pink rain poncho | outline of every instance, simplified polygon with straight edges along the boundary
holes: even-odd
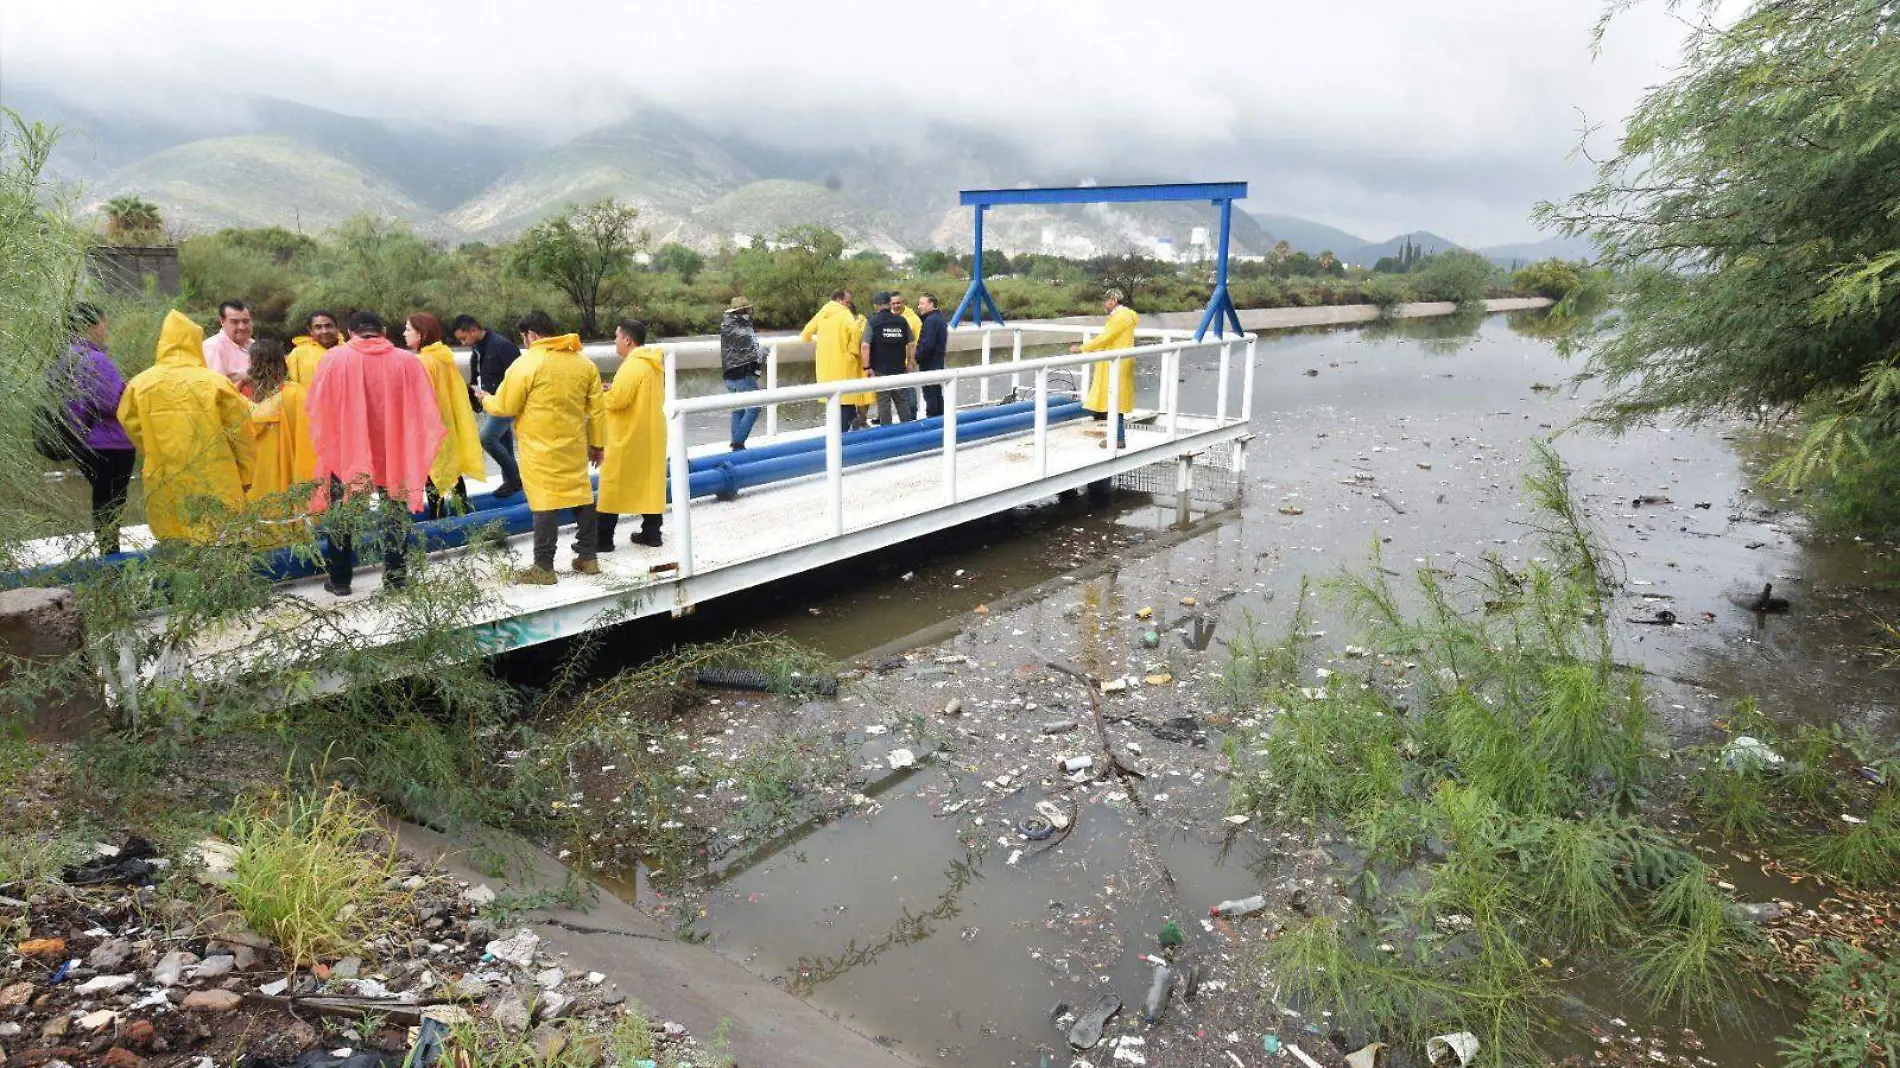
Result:
[[[414,355],[379,337],[358,337],[330,351],[320,364],[307,398],[308,421],[317,459],[315,474],[320,486],[313,508],[326,508],[330,476],[355,489],[366,479],[415,511],[422,508],[431,467],[445,432],[428,373]]]

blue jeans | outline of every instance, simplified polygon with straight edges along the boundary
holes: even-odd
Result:
[[[503,483],[519,484],[519,470],[514,454],[513,419],[484,413],[478,435],[484,451],[495,460],[501,472]]]
[[[762,408],[754,407],[735,410],[731,413],[731,431],[730,444],[741,446],[745,444],[755,424],[762,414]],[[756,374],[741,378],[724,378],[725,391],[730,394],[760,390],[759,380]]]

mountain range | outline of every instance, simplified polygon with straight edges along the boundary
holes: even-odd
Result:
[[[970,216],[955,201],[958,189],[1090,183],[1090,175],[1052,171],[1009,143],[967,128],[939,125],[917,140],[843,151],[790,149],[709,128],[669,109],[645,106],[619,122],[561,140],[538,139],[518,131],[449,122],[402,124],[356,117],[267,97],[226,101],[198,112],[179,108],[158,119],[76,103],[48,90],[8,85],[2,104],[66,131],[51,161],[57,175],[80,186],[82,203],[95,209],[114,196],[133,193],[155,203],[176,234],[273,225],[317,233],[361,212],[405,221],[425,235],[447,242],[504,240],[570,205],[610,197],[633,203],[656,243],[675,241],[706,250],[810,223],[840,231],[853,247],[898,254],[929,248],[967,248]],[[988,216],[986,245],[1009,252],[1048,251],[1077,256],[1128,251],[1187,253],[1196,228],[1216,229],[1218,216],[1209,204],[1014,207]],[[1234,215],[1232,245],[1237,255],[1265,255],[1280,241],[1313,256],[1328,250],[1347,263],[1369,265],[1410,237],[1419,245],[1448,250],[1456,244],[1423,231],[1377,243],[1296,215],[1240,213]],[[1545,243],[1478,251],[1513,260],[1536,259]],[[1115,174],[1116,182],[1180,181],[1181,174]]]

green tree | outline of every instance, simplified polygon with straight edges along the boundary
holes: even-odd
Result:
[[[706,256],[687,246],[674,242],[669,242],[658,249],[653,255],[651,263],[654,270],[675,275],[690,286],[707,266]]]
[[[1421,301],[1448,301],[1464,305],[1473,304],[1485,298],[1498,272],[1497,268],[1481,255],[1466,250],[1455,250],[1426,256],[1410,274],[1412,287]]]
[[[778,326],[802,324],[838,287],[851,285],[852,273],[843,260],[844,239],[836,232],[818,226],[802,226],[780,233],[769,250],[761,243],[739,253],[734,259],[733,274],[739,289],[754,302],[761,325]]]
[[[1518,290],[1559,302],[1583,285],[1584,280],[1582,272],[1576,264],[1557,258],[1548,258],[1516,270],[1512,276],[1512,286]]]
[[[575,306],[583,336],[599,336],[601,307],[610,307],[628,297],[634,254],[648,245],[649,236],[632,228],[639,211],[634,207],[609,198],[588,205],[571,207],[566,214],[541,222],[524,233],[514,247],[513,266],[523,276],[544,282],[561,291]]]
[[[1169,273],[1167,266],[1135,251],[1118,255],[1099,256],[1089,260],[1088,269],[1092,279],[1105,288],[1111,287],[1121,289],[1131,302],[1153,281]]]
[[[115,244],[128,245],[150,244],[162,240],[162,217],[157,206],[135,195],[125,194],[109,200],[105,206],[108,239]]]
[[[1694,418],[1807,406],[1814,419],[1811,436],[1782,474],[1797,481],[1838,460],[1853,443],[1892,435],[1900,413],[1900,135],[1900,38],[1892,6],[1861,0],[1759,0],[1730,26],[1703,19],[1691,27],[1679,76],[1649,92],[1631,116],[1616,154],[1599,165],[1594,186],[1561,205],[1541,205],[1538,214],[1573,235],[1589,235],[1603,250],[1599,263],[1621,274],[1623,316],[1577,341],[1588,354],[1587,372],[1610,386],[1596,415],[1619,427],[1670,409]]]
[[[390,318],[437,306],[447,254],[401,224],[359,215],[336,228],[311,260],[309,276],[298,289],[290,321],[295,322],[314,308],[323,308],[342,316],[353,310],[372,309]]]
[[[945,252],[933,249],[918,253],[913,260],[913,265],[918,274],[936,274],[945,272],[949,264],[949,257]]]

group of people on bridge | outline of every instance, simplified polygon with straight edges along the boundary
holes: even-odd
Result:
[[[850,290],[838,289],[801,330],[801,341],[815,342],[816,380],[821,382],[893,376],[909,372],[943,370],[947,356],[948,327],[935,296],[927,293],[919,297],[920,314],[909,309],[901,291],[882,291],[873,295],[873,312],[870,318],[857,314]],[[895,389],[841,395],[846,430],[864,427],[874,419],[881,424],[911,420],[918,416],[920,391],[923,418],[943,416],[943,393],[940,385],[924,385],[921,390]],[[1109,351],[1133,347],[1138,318],[1119,289],[1105,290],[1104,303],[1108,318],[1103,330],[1082,344],[1071,347],[1071,352]],[[1109,410],[1110,374],[1120,377],[1118,408],[1125,415],[1133,411],[1136,387],[1134,360],[1114,359],[1112,372],[1093,374],[1083,404],[1101,420]],[[1126,446],[1125,422],[1118,425],[1118,446]]]
[[[485,477],[484,452],[496,457],[502,476],[498,499],[525,492],[533,528],[533,565],[513,574],[516,583],[552,585],[561,514],[575,513],[574,572],[598,574],[598,554],[613,551],[620,515],[642,516],[633,543],[658,547],[666,498],[665,386],[661,351],[646,346],[645,324],[631,318],[616,324],[616,351],[623,361],[608,388],[575,334],[562,333],[545,312],[530,312],[516,323],[522,349],[465,315],[453,322],[458,339],[472,346],[471,383],[464,381],[436,316],[416,312],[402,322],[403,348],[388,339],[382,317],[359,310],[341,331],[334,314],[314,311],[290,351],[268,339],[253,340],[250,311],[239,301],[220,306],[220,329],[208,339],[199,324],[173,310],[161,326],[154,365],[125,382],[105,348],[106,324],[98,308],[81,304],[73,316],[74,342],[62,365],[63,444],[43,450],[73,461],[91,484],[96,536],[101,553],[119,552],[118,518],[138,466],[147,520],[155,539],[206,542],[235,537],[258,549],[295,541],[295,527],[315,521],[324,530],[325,590],[338,597],[349,595],[356,560],[349,530],[322,517],[340,502],[366,496],[382,542],[387,587],[405,583],[415,514],[435,518],[469,511],[466,479]],[[588,467],[599,468],[598,492]]]
[[[544,311],[529,312],[515,324],[521,347],[465,314],[449,327],[470,353],[469,381],[463,379],[439,318],[419,311],[402,321],[403,348],[388,339],[382,317],[359,310],[342,329],[333,313],[315,310],[290,348],[252,336],[252,314],[241,301],[225,301],[213,335],[175,310],[161,327],[154,366],[125,382],[105,348],[106,323],[93,305],[76,308],[70,357],[62,363],[63,445],[41,450],[74,462],[91,485],[96,537],[102,554],[119,552],[118,519],[141,455],[145,513],[155,539],[206,542],[237,536],[256,549],[288,544],[313,519],[323,528],[327,592],[348,596],[356,561],[349,530],[320,518],[338,502],[367,495],[383,546],[386,586],[404,584],[414,516],[437,518],[469,511],[466,479],[485,477],[484,453],[500,468],[497,500],[526,491],[533,532],[533,565],[514,573],[516,583],[553,585],[561,513],[575,513],[574,572],[597,574],[599,554],[613,551],[620,515],[641,515],[632,543],[658,547],[667,497],[666,388],[662,352],[646,345],[646,326],[633,318],[617,323],[614,346],[622,362],[608,387],[575,334],[562,333]],[[857,315],[850,291],[841,289],[807,322],[800,339],[814,343],[818,382],[884,377],[945,367],[948,328],[935,296],[924,294],[915,313],[898,290],[876,293],[871,317]],[[764,353],[752,325],[750,301],[737,296],[721,320],[722,377],[730,394],[756,390]],[[883,423],[943,415],[941,386],[845,394],[846,430]],[[1132,348],[1138,319],[1118,290],[1108,290],[1106,328],[1071,352]],[[1116,359],[1110,372],[1093,374],[1083,407],[1106,419],[1112,374],[1119,377],[1119,412],[1132,413],[1136,389],[1133,360]],[[730,448],[743,450],[760,408],[733,411]]]

